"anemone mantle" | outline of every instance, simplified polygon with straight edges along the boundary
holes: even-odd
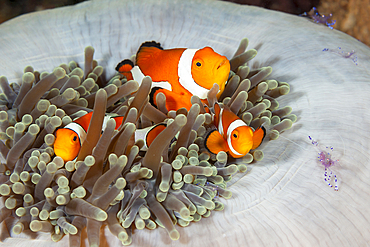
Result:
[[[95,48],[95,58],[105,69],[105,77],[112,77],[116,63],[134,54],[141,43],[147,40],[157,40],[166,48],[179,47],[198,48],[208,46],[230,58],[243,37],[249,37],[249,48],[257,49],[258,53],[249,66],[253,68],[264,66],[273,66],[271,77],[291,84],[291,93],[279,101],[282,106],[290,104],[299,120],[277,140],[267,143],[264,148],[264,161],[252,165],[248,175],[235,177],[230,188],[234,196],[225,203],[225,210],[186,228],[177,227],[182,237],[176,242],[172,242],[165,231],[137,231],[132,246],[236,246],[264,246],[268,245],[291,246],[364,246],[370,242],[370,202],[368,198],[370,191],[370,170],[368,166],[370,155],[369,125],[370,117],[366,109],[370,102],[368,95],[370,91],[370,49],[359,41],[345,34],[311,22],[307,19],[263,9],[215,1],[173,1],[157,0],[153,1],[90,1],[75,6],[60,8],[22,16],[0,25],[0,75],[5,75],[10,82],[20,80],[24,66],[31,65],[39,71],[50,71],[59,64],[75,60],[83,66],[83,49],[90,44]],[[341,161],[333,168],[339,179],[339,192],[327,186],[323,178],[324,167],[316,161],[317,153],[307,138],[309,134],[322,144],[335,147],[335,157]],[[50,246],[50,242],[41,240],[50,239],[48,234],[30,242],[17,238],[7,238],[4,223],[1,228],[1,240],[12,245],[23,246]],[[356,50],[357,63],[334,52],[324,52],[325,47],[335,51],[339,47],[345,51]],[[115,246],[117,240],[106,230],[106,245]],[[65,239],[54,246],[60,246],[67,243]]]

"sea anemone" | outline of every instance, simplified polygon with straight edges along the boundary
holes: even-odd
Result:
[[[100,79],[103,69],[93,58],[94,48],[85,47],[85,72],[73,61],[55,68],[52,73],[39,73],[30,66],[26,67],[20,84],[8,83],[6,76],[0,77],[2,92],[1,130],[2,134],[1,153],[6,162],[1,164],[2,178],[5,182],[0,187],[0,192],[5,205],[2,209],[1,219],[10,221],[14,216],[14,225],[8,224],[13,235],[26,234],[28,229],[36,233],[49,232],[53,241],[58,242],[68,233],[70,246],[81,246],[81,232],[86,228],[89,246],[100,246],[99,232],[103,223],[107,224],[110,231],[125,245],[132,244],[132,233],[134,229],[154,229],[158,226],[165,228],[172,240],[178,240],[180,236],[174,225],[186,226],[211,215],[212,210],[224,210],[224,205],[218,197],[229,199],[232,194],[227,188],[227,183],[237,171],[247,172],[246,164],[263,159],[262,150],[257,150],[244,156],[242,160],[228,159],[227,154],[221,150],[217,155],[207,152],[204,143],[207,128],[212,128],[212,117],[206,110],[198,97],[193,97],[190,111],[182,108],[175,112],[166,110],[166,98],[163,94],[157,99],[159,110],[151,106],[148,100],[152,82],[150,77],[146,77],[140,82],[141,86],[135,81],[128,81],[119,74],[107,81]],[[250,71],[246,63],[256,55],[256,50],[246,50],[249,40],[243,39],[234,57],[230,61],[233,70],[222,95],[217,100],[218,84],[208,92],[208,101],[211,107],[219,99],[249,125],[256,128],[263,124],[268,128],[269,138],[276,139],[282,131],[290,128],[297,117],[290,114],[291,107],[279,108],[278,97],[289,93],[289,84],[265,79],[271,72],[271,66]],[[75,161],[64,162],[59,156],[55,156],[53,148],[56,128],[68,125],[74,117],[86,114],[86,111],[93,111],[86,137]],[[146,152],[140,152],[144,140],[132,140],[135,129],[150,126],[164,121],[167,126],[153,141]],[[109,120],[102,135],[97,134],[102,129],[103,119],[107,112],[125,116],[121,127],[115,132],[115,120]],[[178,140],[171,143],[176,135]]]
[[[367,47],[350,37],[334,30],[315,25],[307,20],[275,12],[214,1],[161,1],[154,3],[118,2],[110,1],[106,5],[96,0],[71,7],[24,16],[0,25],[1,68],[0,74],[7,76],[9,82],[21,81],[23,67],[30,65],[40,71],[51,71],[53,66],[75,60],[82,66],[81,51],[90,44],[96,51],[95,56],[106,71],[100,76],[106,81],[111,77],[116,63],[134,53],[138,45],[145,40],[158,40],[166,47],[196,47],[211,46],[218,52],[231,57],[233,51],[244,36],[250,39],[249,47],[258,50],[258,55],[247,65],[253,70],[266,66],[273,66],[272,79],[290,84],[291,91],[287,96],[279,98],[280,107],[290,104],[298,117],[297,123],[280,138],[263,146],[264,158],[262,162],[255,162],[248,166],[249,173],[244,176],[237,174],[228,187],[234,196],[226,202],[224,210],[186,228],[176,228],[180,233],[179,245],[204,245],[209,246],[217,244],[263,245],[272,244],[311,245],[323,243],[362,245],[368,241],[368,205],[367,200],[369,169],[365,166],[369,156],[369,144],[366,132],[369,118],[362,110],[367,101],[367,84],[370,80],[366,58],[370,53]],[[329,189],[321,177],[323,168],[317,163],[315,152],[308,141],[309,134],[321,143],[334,146],[341,164],[336,167],[336,174],[342,181],[337,192]],[[161,230],[151,231],[134,231],[133,245],[171,245],[170,239]],[[335,49],[339,46],[348,51],[355,50],[358,58],[357,65],[351,60],[333,53],[321,52],[326,48]],[[27,138],[32,141],[38,131],[27,116],[22,123],[28,126]],[[126,162],[118,154],[117,158],[109,156],[108,160],[112,162],[111,170]],[[55,166],[45,167],[44,180],[49,180]],[[23,127],[19,125],[14,131],[13,138],[18,139]],[[67,219],[58,223],[74,232]],[[51,130],[60,123],[55,119],[49,122]],[[62,75],[63,71],[57,68],[50,77]],[[97,161],[86,157],[83,164],[87,165]],[[106,215],[98,210],[95,215],[101,220]],[[113,187],[119,188],[124,185],[117,179]],[[15,168],[22,161],[10,159]],[[20,243],[14,238],[7,238],[8,243]],[[35,229],[46,227],[41,223],[35,223]],[[89,65],[85,63],[84,73],[90,72]],[[91,223],[91,229],[96,229],[99,225]],[[6,231],[2,230],[2,241],[6,236]],[[17,20],[25,24],[16,26]],[[119,241],[110,237],[106,241]],[[40,238],[50,239],[49,234]],[[80,170],[88,169],[81,164]],[[97,95],[105,95],[102,90]],[[177,123],[184,124],[180,118]],[[79,104],[87,103],[82,99]],[[44,141],[51,143],[52,138]],[[31,80],[25,76],[24,81]],[[45,153],[42,158],[48,159]]]

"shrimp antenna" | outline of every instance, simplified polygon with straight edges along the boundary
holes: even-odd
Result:
[[[305,148],[292,140],[281,135],[279,135],[279,138],[282,138],[287,140],[293,143],[301,148],[302,148],[302,149],[307,151],[308,149]],[[318,146],[318,142],[314,140],[311,136],[308,136],[309,140],[310,139],[312,144],[316,146]],[[343,138],[342,138],[340,134],[339,136],[342,142],[343,146],[343,156],[345,153],[345,149],[346,151]]]
[[[282,138],[289,141],[298,146],[304,150],[308,151],[306,150],[309,150],[305,148],[292,140],[285,137],[281,135],[279,135],[279,138]]]

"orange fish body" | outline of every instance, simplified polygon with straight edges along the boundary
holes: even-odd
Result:
[[[264,127],[257,128],[254,132],[251,127],[247,126],[245,122],[232,112],[229,108],[225,106],[222,108],[216,103],[214,107],[215,112],[214,121],[215,125],[217,129],[210,132],[205,139],[205,145],[208,150],[212,153],[216,154],[221,151],[228,152],[232,157],[237,158],[243,157],[245,155],[252,149],[257,148],[261,143],[264,137],[266,132]]]
[[[218,54],[210,47],[206,47],[202,49],[193,49],[179,48],[163,50],[159,43],[153,41],[143,43],[139,49],[136,56],[136,66],[129,60],[124,60],[116,66],[116,70],[126,76],[129,80],[134,79],[140,83],[145,75],[150,76],[153,82],[151,96],[151,102],[156,106],[156,95],[161,91],[166,97],[166,106],[168,110],[176,110],[183,107],[190,109],[191,105],[190,98],[194,95],[198,96],[206,104],[207,93],[212,87],[214,83],[219,85],[219,95],[223,92],[230,70],[230,64],[226,57]]]
[[[77,157],[81,147],[83,143],[86,139],[87,132],[92,116],[92,112],[91,112],[76,119],[72,122],[68,124],[63,128],[57,129],[55,133],[54,150],[55,155],[61,157],[65,162],[73,160]],[[142,150],[146,150],[152,142],[157,135],[165,128],[165,124],[159,124],[143,129],[135,131],[135,142],[139,139],[144,139],[144,147]],[[115,129],[118,129],[121,125],[123,120],[123,116],[118,116],[114,117],[110,116],[105,116],[102,127],[102,131],[105,129],[107,121],[112,118],[116,121],[116,125]]]

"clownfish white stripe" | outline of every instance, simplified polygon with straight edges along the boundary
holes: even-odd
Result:
[[[143,151],[147,151],[148,148],[146,140],[146,137],[148,133],[148,130],[152,127],[146,127],[148,128],[140,129],[136,129],[135,134],[134,132],[135,138],[135,140],[139,140],[140,139],[144,140],[144,146],[140,149]]]
[[[103,120],[102,129],[103,132],[106,128],[107,126],[107,123],[112,117],[108,115],[109,116],[105,116]]]
[[[145,76],[142,72],[138,66],[134,66],[131,70],[132,75],[133,79],[139,83],[140,85],[142,81]]]
[[[145,76],[142,72],[138,66],[134,66],[131,70],[132,75],[134,80],[137,81],[141,86],[142,80],[143,80]],[[162,81],[158,82],[153,82],[151,87],[158,87],[172,91],[172,87],[170,83],[166,81]]]
[[[182,86],[188,91],[192,94],[197,96],[201,99],[206,99],[209,89],[202,87],[195,82],[192,76],[192,64],[193,58],[195,54],[199,49],[185,49],[182,54],[179,60],[178,67],[178,71],[179,81]]]
[[[243,126],[247,126],[245,122],[239,119],[233,121],[229,126],[227,130],[227,143],[231,151],[232,152],[236,155],[244,155],[237,152],[232,145],[231,140],[231,133],[237,128]]]
[[[222,122],[224,121],[222,121],[223,115],[222,117],[223,109],[222,107],[219,114],[219,118],[218,129],[219,133],[223,136],[224,134],[223,130],[223,126]]]
[[[65,128],[69,129],[75,132],[75,134],[76,132],[79,138],[81,146],[86,139],[87,132],[86,134],[86,132],[80,124],[73,122],[72,122],[68,124],[63,128]]]

